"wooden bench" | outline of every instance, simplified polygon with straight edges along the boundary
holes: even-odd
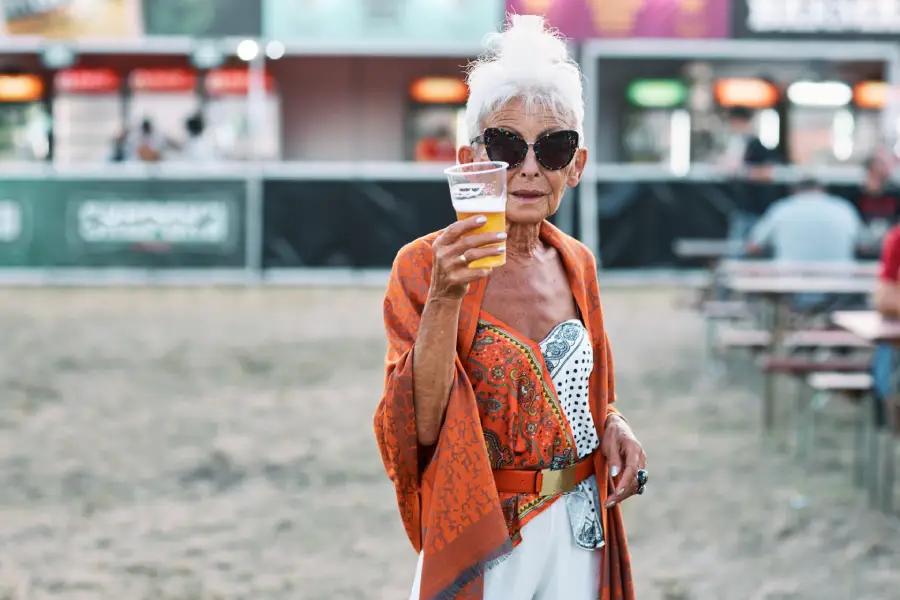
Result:
[[[708,300],[701,303],[700,308],[701,314],[708,319],[725,320],[738,320],[748,318],[752,316],[748,306],[744,301],[734,301]]]
[[[814,360],[800,356],[783,356],[783,357],[764,355],[759,358],[759,365],[765,372],[790,374],[795,376],[826,372],[849,373],[868,373],[872,367],[869,359],[835,357],[822,360]]]
[[[743,242],[719,238],[679,238],[673,241],[672,249],[674,254],[678,257],[684,259],[703,259],[713,261],[740,250],[743,246]]]
[[[871,343],[850,332],[843,330],[803,330],[789,333],[785,339],[785,346],[790,349],[839,348],[855,349],[870,348]]]
[[[871,391],[874,382],[872,377],[869,373],[861,372],[816,372],[808,375],[806,382],[814,391],[839,393],[855,397]]]
[[[830,349],[842,348],[851,349],[862,349],[871,347],[870,343],[849,332],[841,330],[805,330],[786,333],[783,345],[789,350],[803,350],[823,348]],[[771,343],[771,334],[765,330],[737,329],[733,328],[719,331],[719,343],[725,347],[757,349],[768,347]]]
[[[765,330],[743,329],[730,328],[718,331],[718,341],[721,346],[734,349],[739,348],[754,350],[760,350],[768,347],[771,343],[771,334]]]
[[[876,480],[877,476],[878,452],[873,415],[862,402],[867,399],[872,400],[873,377],[868,372],[846,372],[824,371],[809,374],[805,380],[813,394],[809,401],[801,406],[797,427],[797,450],[800,455],[808,457],[812,455],[815,447],[816,418],[832,397],[837,396],[847,399],[858,406],[853,447],[853,484],[859,486],[867,482],[871,502],[877,490]]]

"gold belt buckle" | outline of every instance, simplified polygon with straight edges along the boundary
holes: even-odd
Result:
[[[569,492],[575,489],[576,484],[575,480],[576,476],[576,465],[572,464],[560,470],[555,470],[545,469],[541,471],[542,478],[541,489],[539,495],[542,497],[551,496],[560,493]]]

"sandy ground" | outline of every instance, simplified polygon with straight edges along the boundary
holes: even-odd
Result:
[[[415,560],[400,524],[393,495],[376,450],[370,419],[381,392],[383,338],[379,290],[205,290],[0,290],[0,390],[0,600],[45,598],[143,600],[234,599],[401,600],[407,597]],[[687,311],[675,309],[676,291],[612,290],[603,295],[616,360],[620,405],[646,446],[653,480],[646,496],[625,503],[639,600],[889,600],[900,598],[900,528],[897,521],[867,509],[863,494],[850,486],[850,410],[838,402],[829,408],[818,454],[808,466],[766,444],[759,432],[759,397],[747,383],[726,384],[701,370],[702,323]]]

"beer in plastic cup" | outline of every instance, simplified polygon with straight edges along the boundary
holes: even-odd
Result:
[[[491,161],[456,165],[445,170],[450,187],[451,199],[458,221],[477,215],[483,215],[487,220],[484,225],[468,233],[467,235],[488,232],[502,233],[506,230],[505,212],[507,195],[507,163],[499,161]],[[505,252],[469,262],[469,268],[492,268],[505,264]],[[488,246],[496,246],[506,244],[502,241]]]

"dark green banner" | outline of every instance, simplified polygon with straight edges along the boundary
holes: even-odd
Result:
[[[95,267],[176,269],[193,268],[242,268],[245,263],[245,184],[241,181],[174,181],[168,180],[114,181],[66,180],[5,180],[0,183],[0,267],[65,267],[88,268]]]

